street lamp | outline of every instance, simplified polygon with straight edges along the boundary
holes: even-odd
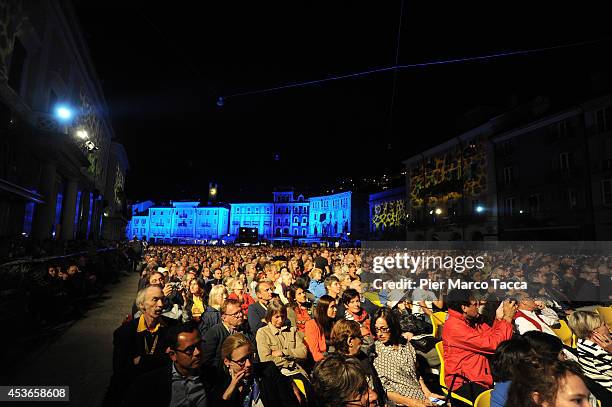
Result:
[[[89,138],[88,133],[86,130],[80,129],[75,132],[75,134],[76,136],[81,139],[86,140]]]
[[[67,122],[71,120],[73,116],[73,111],[68,105],[62,104],[55,107],[55,115],[59,120],[63,122]]]
[[[475,209],[477,213],[481,213],[484,212],[484,207],[480,205],[478,205]]]
[[[435,209],[435,214],[437,215],[441,215],[442,213],[442,209],[438,208]]]

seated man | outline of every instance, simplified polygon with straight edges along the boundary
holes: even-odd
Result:
[[[442,335],[445,366],[445,385],[455,393],[472,401],[482,392],[492,387],[493,381],[487,356],[493,354],[500,343],[511,338],[513,330],[512,321],[517,308],[513,301],[504,301],[498,309],[495,322],[490,326],[481,321],[478,309],[479,303],[471,292],[467,290],[456,290],[449,292],[447,299],[448,309],[448,318],[445,323]]]
[[[272,291],[273,283],[268,280],[262,280],[257,284],[255,289],[258,301],[248,307],[248,322],[252,335],[256,335],[258,329],[266,326],[265,317],[268,303],[272,298]]]
[[[518,309],[514,317],[514,322],[520,335],[528,331],[537,330],[552,335],[556,335],[551,326],[556,324],[560,321],[556,312],[546,307],[544,301],[536,301],[525,292],[520,292],[516,295],[518,303]]]
[[[222,305],[220,310],[221,314],[221,322],[213,326],[207,330],[203,337],[202,360],[202,365],[207,369],[218,369],[221,365],[221,346],[225,338],[238,331],[243,322],[243,317],[241,305],[239,301],[235,299],[226,299]]]
[[[193,321],[177,325],[169,329],[167,340],[168,345],[167,352],[173,363],[139,376],[134,382],[126,394],[126,406],[182,406],[207,407],[211,404],[203,383],[200,377],[201,357],[201,345],[202,341],[197,326]]]
[[[116,329],[113,335],[113,373],[104,404],[110,406],[118,405],[123,396],[125,390],[138,375],[161,367],[169,363],[166,348],[167,321],[162,318],[164,295],[162,289],[157,286],[151,286],[139,291],[136,298],[136,304],[142,313],[139,318],[135,318]]]

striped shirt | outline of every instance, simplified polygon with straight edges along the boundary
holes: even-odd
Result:
[[[603,387],[612,392],[612,355],[593,342],[587,339],[578,339],[577,349],[579,362],[585,375],[599,384]]]

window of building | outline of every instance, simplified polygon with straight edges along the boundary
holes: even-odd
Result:
[[[8,85],[18,94],[20,94],[21,88],[22,80],[27,53],[25,48],[18,37],[15,37],[13,47],[13,51],[11,57],[8,78]]]
[[[26,234],[28,236],[31,234],[33,217],[34,210],[36,203],[32,202],[29,202],[25,204],[24,224],[23,225],[22,232]]]
[[[266,213],[269,214],[270,212],[270,207],[266,207]]]
[[[297,224],[298,222],[298,217],[294,217],[293,222],[293,223]]]
[[[514,197],[509,197],[504,200],[504,206],[505,214],[508,215],[512,215],[515,213],[516,207],[516,198]]]
[[[604,107],[606,108],[599,109],[596,113],[596,124],[597,132],[600,133],[610,130],[612,126],[612,107]]]
[[[249,213],[251,213],[251,209],[249,206],[247,209],[247,213],[251,214]]]
[[[512,139],[508,139],[510,140],[505,140],[505,141],[501,143],[501,151],[503,155],[509,155],[513,153],[513,148]]]
[[[577,205],[577,195],[575,190],[573,189],[568,189],[567,192],[568,208],[571,209],[575,209]]]
[[[238,206],[235,210],[235,213],[240,213],[240,209]]]
[[[306,224],[307,222],[307,217],[302,217],[302,224]]]
[[[255,209],[255,213],[258,214],[259,214],[259,207],[256,207]]]
[[[293,230],[293,235],[298,235],[298,230],[299,229],[295,228]]]
[[[601,181],[602,187],[602,201],[603,205],[612,205],[612,179],[606,179]]]
[[[504,181],[505,184],[510,184],[514,179],[514,174],[513,167],[509,166],[503,169],[503,173]]]
[[[541,195],[539,194],[531,194],[529,198],[529,207],[530,213],[539,213],[541,209],[540,204],[541,206]]]
[[[559,156],[560,170],[562,171],[566,171],[570,169],[571,165],[571,156],[569,152],[561,152]]]
[[[557,123],[557,134],[559,138],[564,138],[568,136],[569,134],[569,125],[568,120],[563,120]]]
[[[612,159],[606,159],[602,160],[602,170],[606,171],[612,169]]]

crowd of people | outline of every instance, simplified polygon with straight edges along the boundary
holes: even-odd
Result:
[[[544,284],[522,292],[455,290],[440,292],[421,290],[401,294],[373,289],[364,272],[360,249],[161,246],[148,247],[135,268],[141,276],[132,312],[114,333],[113,374],[105,400],[107,406],[157,405],[164,406],[300,406],[396,406],[471,405],[480,394],[491,389],[491,406],[591,406],[609,403],[612,390],[612,342],[606,321],[588,304],[561,300]],[[528,257],[518,259],[512,266],[550,276],[552,257]],[[554,330],[561,321],[569,325],[576,337],[576,347],[565,346]],[[432,317],[443,312],[444,319],[435,330]],[[498,265],[488,273],[501,273],[507,271]],[[422,272],[435,280],[435,271]]]

